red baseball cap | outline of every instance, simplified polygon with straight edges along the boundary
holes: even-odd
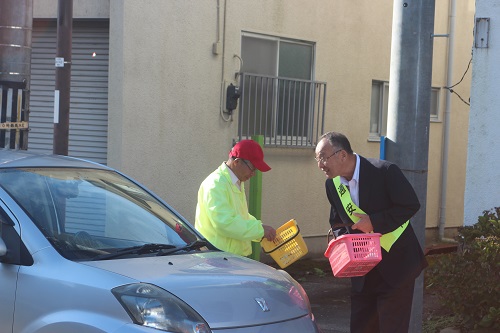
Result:
[[[237,143],[232,149],[229,153],[229,157],[233,157],[242,159],[250,161],[253,165],[256,168],[262,172],[266,172],[272,169],[264,161],[264,156],[263,151],[260,145],[256,141],[250,140],[242,140]]]

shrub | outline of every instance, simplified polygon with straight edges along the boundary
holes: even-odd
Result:
[[[459,228],[457,239],[459,246],[458,252],[438,256],[426,273],[427,287],[435,291],[444,305],[450,308],[460,318],[465,330],[484,327],[496,331],[500,330],[500,286],[499,282],[500,274],[500,207],[492,210],[483,212],[483,216],[479,216],[477,224]]]
[[[483,237],[491,236],[496,237],[500,237],[500,207],[497,207],[489,211],[484,211],[482,216],[478,216],[478,222],[472,226],[468,226],[462,227],[458,229],[459,234],[457,238],[461,246],[465,246],[469,244],[474,243],[475,239]]]

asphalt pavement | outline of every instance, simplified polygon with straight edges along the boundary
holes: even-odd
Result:
[[[351,284],[349,278],[338,278],[333,276],[329,262],[326,258],[305,258],[297,261],[284,269],[301,284],[307,293],[309,298],[314,316],[323,333],[348,333],[350,322],[350,290]],[[457,244],[441,243],[437,243],[427,246],[424,252],[428,255],[456,252],[457,248]],[[424,294],[424,308],[426,306]],[[272,264],[275,268],[278,265]]]
[[[324,259],[310,259],[300,260],[284,269],[301,284],[308,295],[311,304],[312,310],[317,322],[323,333],[348,333],[350,321],[350,288],[351,284],[349,278],[337,278],[333,276],[328,260]]]

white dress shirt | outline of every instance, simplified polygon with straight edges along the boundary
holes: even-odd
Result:
[[[341,182],[341,183],[349,187],[349,191],[351,196],[352,201],[358,206],[359,206],[359,170],[360,160],[359,156],[355,153],[356,157],[356,164],[353,176],[351,180],[347,181],[344,177],[340,176]]]
[[[231,169],[226,165],[226,167],[228,170],[233,184],[237,186],[240,191],[241,191],[241,182]]]

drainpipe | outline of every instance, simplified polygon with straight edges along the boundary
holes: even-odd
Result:
[[[448,166],[448,153],[450,124],[451,102],[452,93],[449,88],[446,91],[446,102],[444,116],[443,148],[441,175],[441,195],[440,199],[439,230],[439,240],[445,242],[455,242],[455,240],[444,237],[446,217],[446,205]],[[453,59],[454,35],[455,27],[456,5],[455,0],[450,0],[450,5],[448,41],[447,77],[446,87],[452,87]]]
[[[232,121],[232,113],[227,118],[224,113],[225,109],[224,96],[226,90],[225,71],[225,56],[226,50],[225,46],[226,38],[226,24],[227,4],[227,0],[224,0],[223,10],[222,37],[222,57],[221,61],[222,65],[221,72],[220,95],[220,101],[219,110],[221,118],[226,122]],[[214,44],[217,44],[217,51],[220,47],[221,42],[220,39],[220,0],[217,0],[217,42]],[[214,49],[216,48],[214,45]]]

